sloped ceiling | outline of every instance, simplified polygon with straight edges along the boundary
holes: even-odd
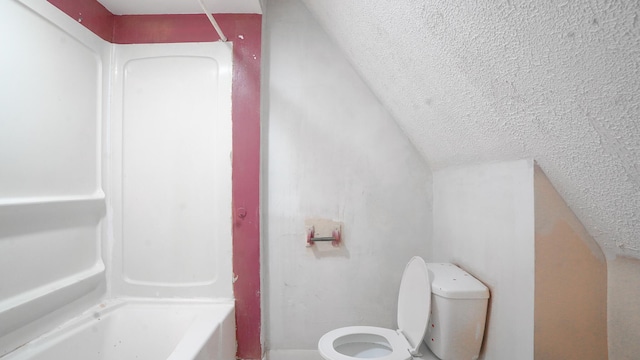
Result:
[[[400,125],[434,170],[463,164],[524,158],[535,159],[589,231],[609,255],[622,254],[640,258],[640,1],[482,0],[472,1],[392,0],[302,0],[397,119]]]

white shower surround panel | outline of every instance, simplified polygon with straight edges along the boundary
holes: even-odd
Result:
[[[637,53],[640,43],[640,1],[604,3],[593,0],[559,3],[552,1],[523,1],[519,2],[410,0],[401,2],[328,0],[324,1],[302,0],[337,43],[387,107],[434,170],[462,164],[530,158],[534,158],[591,234],[607,252],[640,257],[640,145],[640,58]]]
[[[115,45],[114,89],[112,98],[113,190],[114,247],[110,272],[115,296],[188,297],[232,298],[231,197],[231,59],[232,43],[206,43]]]
[[[29,197],[33,202],[45,197],[60,199],[66,197],[90,196],[101,192],[100,166],[102,91],[102,46],[88,35],[79,39],[73,36],[71,30],[35,16],[29,8],[29,1],[24,4],[14,1],[7,1],[3,6],[3,12],[16,15],[4,17],[0,29],[0,43],[6,53],[0,59],[2,86],[0,90],[0,126],[0,163],[2,167],[0,179],[0,203],[8,203]],[[26,27],[31,31],[19,31]]]
[[[49,330],[96,301],[105,291],[105,267],[101,257],[102,223],[105,213],[105,195],[103,191],[102,152],[103,117],[106,113],[107,101],[103,95],[108,88],[109,45],[48,2],[32,0],[0,2],[1,25],[0,40],[3,55],[0,59],[2,84],[0,88],[0,169],[0,267],[0,357]]]

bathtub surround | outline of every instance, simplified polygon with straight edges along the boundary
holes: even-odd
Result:
[[[357,324],[394,327],[399,280],[406,264],[413,255],[425,256],[430,235],[430,171],[382,105],[299,1],[275,0],[268,2],[266,12],[265,66],[268,70],[264,123],[268,127],[263,185],[267,193],[265,220],[266,333],[269,359],[279,360],[317,354],[317,340],[331,329]],[[344,241],[336,251],[306,248],[306,218],[331,219],[343,223]]]
[[[1,261],[0,266],[13,266],[2,273],[15,273],[15,268],[25,268],[20,278],[3,280],[0,309],[5,317],[2,329],[11,333],[0,339],[2,355],[102,299],[120,291],[109,280],[105,281],[103,260],[111,260],[112,185],[108,178],[113,170],[109,160],[115,150],[107,139],[112,128],[106,120],[110,117],[111,46],[81,26],[96,23],[101,30],[93,29],[103,37],[109,36],[104,26],[118,27],[117,38],[121,43],[215,41],[215,33],[203,14],[204,23],[187,16],[118,17],[105,13],[100,6],[87,6],[90,1],[59,1],[55,3],[65,9],[71,18],[46,2],[34,0],[12,1],[2,2],[3,32],[3,53],[13,55],[2,58],[4,70],[11,71],[3,85],[3,120],[21,119],[7,124],[12,131],[1,132],[13,140],[1,142],[6,148],[3,168],[20,165],[13,174],[23,185],[4,175],[2,208],[3,246],[9,246],[3,254],[21,262]],[[238,311],[238,353],[249,360],[261,358],[260,329],[258,186],[259,82],[261,15],[224,15],[220,24],[234,41],[228,45],[234,56],[232,102],[243,104],[233,108],[234,163],[242,162],[243,166],[235,168],[233,176],[248,181],[234,181],[234,203],[240,203],[248,214],[232,223],[238,252],[233,260],[255,264],[237,270],[234,289]],[[149,278],[150,272],[129,267],[134,282],[166,284],[167,279]],[[230,295],[231,268],[218,274],[223,281],[228,281],[227,299]],[[200,273],[196,283],[209,283],[213,274]],[[34,272],[34,260],[41,267],[51,263],[52,269]],[[185,20],[191,24],[186,31],[179,31]],[[169,283],[184,280],[183,278],[168,279]],[[71,85],[61,92],[60,84]],[[255,142],[248,148],[245,139]],[[30,282],[26,274],[35,274]],[[157,37],[159,27],[165,30]],[[45,248],[36,244],[52,244]],[[39,136],[33,129],[42,129]],[[37,254],[46,250],[47,256]],[[230,161],[227,149],[225,159]],[[29,162],[30,157],[39,161]]]
[[[262,16],[258,14],[216,14],[216,20],[233,45],[233,56],[232,111],[232,138],[233,187],[232,191],[233,213],[233,263],[235,280],[233,284],[236,303],[236,319],[238,330],[238,357],[245,359],[259,359],[262,355],[261,325],[260,238],[259,184],[260,160],[260,76]],[[205,42],[218,40],[217,35],[204,14],[153,15],[114,15],[95,1],[49,0],[75,20],[90,14],[81,23],[104,39],[119,44]],[[111,25],[111,32],[102,30]]]
[[[106,212],[102,150],[104,128],[103,117],[108,111],[109,60],[109,45],[85,30],[49,4],[24,3],[13,1],[0,2],[0,53],[0,79],[0,205],[0,356],[51,329],[58,323],[97,302],[106,293],[105,268],[101,246],[107,235],[103,227]],[[30,6],[35,6],[39,12],[33,12]]]

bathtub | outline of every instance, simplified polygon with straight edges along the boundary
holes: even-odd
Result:
[[[1,360],[49,360],[56,359],[75,360],[161,360],[234,360],[236,350],[234,308],[231,302],[223,303],[187,301],[113,300],[98,305],[74,319],[4,356]]]

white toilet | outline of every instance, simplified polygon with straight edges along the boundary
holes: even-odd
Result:
[[[367,326],[354,326],[341,328],[328,332],[319,340],[318,347],[321,356],[327,360],[375,359],[380,360],[407,360],[422,356],[419,351],[423,340],[437,357],[444,360],[473,360],[478,358],[483,336],[489,292],[486,286],[463,270],[452,264],[426,264],[421,257],[413,257],[405,267],[399,290],[397,316],[398,330]]]

